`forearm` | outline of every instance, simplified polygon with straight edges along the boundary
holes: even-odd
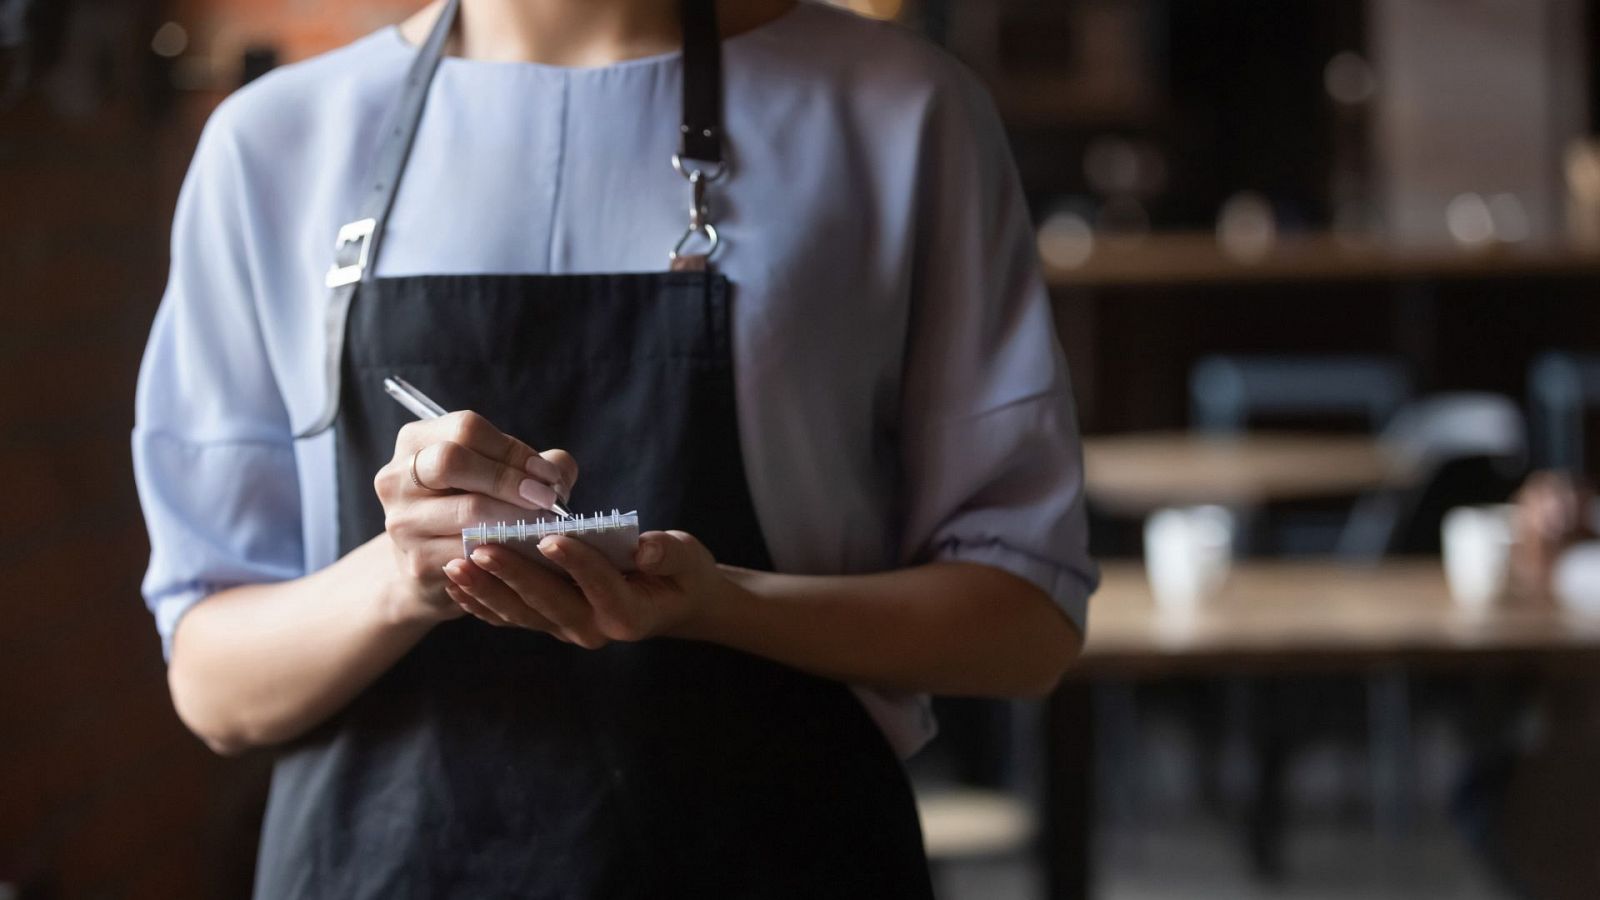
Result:
[[[726,568],[734,588],[712,602],[689,627],[685,636],[722,644],[838,680],[890,690],[958,695],[1018,696],[1047,694],[1077,653],[1082,638],[1067,617],[1037,586],[1007,572],[980,564],[948,562],[861,576],[796,576]]]
[[[181,618],[174,640],[168,679],[179,717],[217,752],[230,753],[294,738],[329,717],[384,672],[424,636],[433,623],[401,612],[391,587],[394,567],[386,536],[381,535],[321,571],[293,581],[242,586],[218,592],[196,605]]]

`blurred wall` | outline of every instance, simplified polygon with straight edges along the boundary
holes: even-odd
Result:
[[[329,4],[297,0],[44,0],[36,5],[29,43],[0,59],[0,262],[0,469],[7,489],[0,505],[0,862],[0,886],[13,886],[21,897],[174,898],[247,896],[268,763],[266,756],[219,760],[185,730],[171,709],[157,635],[138,592],[149,549],[132,481],[129,445],[136,368],[166,277],[170,220],[176,192],[207,113],[237,83],[245,47],[269,44],[290,60],[342,43],[423,4],[418,0],[375,0]],[[175,59],[152,52],[152,37],[168,21],[179,23],[186,37]]]
[[[167,696],[159,647],[137,591],[147,547],[131,479],[128,447],[134,372],[164,276],[175,166],[188,151],[177,117],[158,115],[145,89],[147,71],[135,34],[146,33],[153,15],[148,4],[102,4],[48,21],[54,40],[36,45],[24,94],[0,111],[0,225],[0,467],[8,487],[0,511],[0,808],[0,880],[19,886],[22,896],[198,897],[223,880],[212,853],[217,801],[227,796],[225,769],[178,725]]]
[[[332,48],[423,8],[428,0],[348,0],[334,4],[309,0],[170,0],[168,15],[188,29],[193,38],[197,55],[211,60],[219,74],[230,75],[244,51],[252,45],[269,44],[275,47],[284,61],[298,60]]]
[[[1383,185],[1387,224],[1392,237],[1411,245],[1449,245],[1464,233],[1475,234],[1484,216],[1475,200],[1465,199],[1452,210],[1452,201],[1465,196],[1498,196],[1512,208],[1495,212],[1517,221],[1494,223],[1539,244],[1559,238],[1564,226],[1565,189],[1561,157],[1571,141],[1587,132],[1585,5],[1561,0],[1524,0],[1512,3],[1483,0],[1371,0],[1368,23],[1380,80],[1375,155]]]

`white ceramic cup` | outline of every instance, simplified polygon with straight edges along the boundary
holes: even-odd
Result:
[[[1441,541],[1446,578],[1452,598],[1462,607],[1471,610],[1483,610],[1495,603],[1505,594],[1509,580],[1511,551],[1514,539],[1513,506],[1508,504],[1459,507],[1449,510],[1442,519]]]
[[[1161,509],[1147,518],[1144,529],[1145,566],[1155,601],[1161,608],[1188,611],[1214,595],[1225,582],[1231,566],[1236,522],[1232,513],[1221,506],[1196,506]]]
[[[1565,550],[1556,561],[1552,575],[1552,592],[1557,600],[1566,608],[1587,615],[1600,615],[1600,541],[1591,540],[1577,543]]]

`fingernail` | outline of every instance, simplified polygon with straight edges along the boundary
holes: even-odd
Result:
[[[553,497],[553,491],[549,486],[534,479],[526,479],[519,483],[519,494],[523,499],[547,508]]]
[[[445,574],[452,582],[459,583],[464,580],[465,573],[461,572],[457,563],[458,561],[453,560],[442,567],[442,569]]]
[[[651,541],[646,543],[641,547],[639,557],[639,563],[646,565],[653,565],[659,562],[663,556],[663,549],[656,541]]]
[[[538,549],[546,556],[553,559],[558,559],[563,555],[563,551],[559,543],[552,538],[546,538],[538,544]]]
[[[486,551],[480,548],[474,550],[471,555],[472,561],[483,569],[493,572],[499,570],[499,561]]]
[[[524,479],[521,485],[517,485],[517,491],[524,500],[546,509],[550,509],[550,504],[555,503],[555,488],[551,487],[540,480]]]

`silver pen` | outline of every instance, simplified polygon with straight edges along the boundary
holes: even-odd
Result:
[[[419,419],[431,419],[440,417],[446,414],[445,409],[408,382],[396,375],[384,378],[383,385],[385,391],[393,398]],[[558,496],[549,509],[562,518],[569,518],[573,515],[560,501]]]

